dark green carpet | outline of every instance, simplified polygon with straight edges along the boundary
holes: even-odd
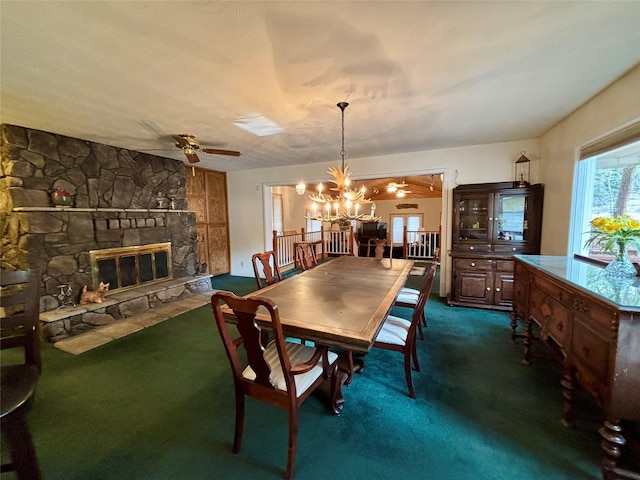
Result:
[[[429,323],[426,340],[418,343],[422,372],[413,374],[418,399],[408,398],[400,354],[376,350],[366,356],[366,367],[344,391],[346,403],[342,417],[333,417],[314,396],[307,400],[301,409],[296,474],[297,479],[379,479],[524,480],[597,479],[600,454],[596,423],[582,422],[574,429],[562,428],[559,370],[541,362],[526,368],[519,363],[522,347],[508,343],[509,319],[507,313],[449,307],[433,294],[426,308]],[[207,305],[76,357],[47,346],[43,353],[44,372],[30,419],[41,467],[47,479],[257,479],[280,478],[285,467],[287,432],[285,412],[248,400],[244,444],[238,456],[230,452],[233,433],[234,403],[230,369]],[[243,294],[255,289],[254,279],[224,276],[213,279],[214,286]],[[396,309],[395,314],[410,315],[408,310]],[[415,286],[421,277],[410,277]]]

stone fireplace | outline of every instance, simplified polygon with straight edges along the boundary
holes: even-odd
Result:
[[[91,251],[127,248],[161,244],[169,245],[167,252],[168,264],[164,267],[174,278],[193,277],[197,272],[197,236],[194,213],[185,209],[185,166],[183,162],[27,128],[5,124],[1,126],[0,197],[0,226],[2,230],[0,261],[3,268],[36,268],[41,274],[41,312],[55,310],[59,305],[59,296],[62,285],[70,286],[72,293],[71,299],[76,302],[84,285],[91,289],[96,286],[97,277],[93,276]],[[54,206],[50,195],[56,187],[68,191],[74,200],[72,206]],[[132,259],[139,264],[135,275],[149,276],[148,257]],[[158,198],[171,197],[173,209],[158,208]],[[158,267],[154,262],[150,271]]]

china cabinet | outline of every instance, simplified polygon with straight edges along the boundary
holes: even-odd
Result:
[[[504,310],[511,310],[513,296],[513,254],[538,254],[540,245],[540,231],[542,212],[543,187],[539,184],[515,189],[512,182],[461,185],[455,188],[453,193],[452,264],[452,282],[449,304]]]

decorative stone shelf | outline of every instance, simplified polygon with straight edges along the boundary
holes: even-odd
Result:
[[[69,212],[111,212],[134,213],[194,213],[190,210],[160,209],[142,209],[120,208],[82,208],[58,206],[56,207],[16,207],[11,210],[14,212],[58,212],[62,211]]]

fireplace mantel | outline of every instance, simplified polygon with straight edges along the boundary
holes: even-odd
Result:
[[[11,210],[14,212],[67,212],[71,213],[76,212],[113,212],[136,213],[193,213],[192,210],[160,209],[142,209],[120,208],[88,208],[66,207],[16,207]]]

